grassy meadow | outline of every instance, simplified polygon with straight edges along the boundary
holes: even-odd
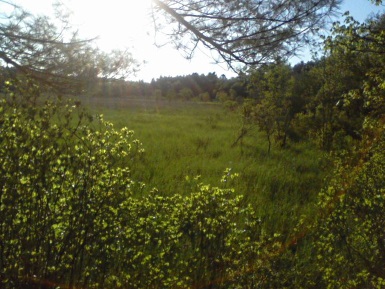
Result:
[[[254,205],[260,216],[264,216],[271,225],[271,230],[283,232],[294,226],[299,215],[311,212],[315,197],[322,186],[328,171],[326,155],[307,142],[291,144],[288,149],[282,149],[273,146],[271,153],[267,154],[268,144],[264,134],[256,130],[245,138],[242,145],[232,146],[238,135],[241,124],[239,113],[229,111],[217,103],[195,103],[124,99],[89,99],[81,100],[95,114],[103,114],[105,119],[112,122],[116,128],[126,127],[134,131],[136,136],[143,144],[145,155],[142,161],[133,168],[133,179],[145,183],[143,194],[154,188],[164,195],[187,194],[193,190],[196,182],[224,187],[234,188],[236,192],[245,196],[245,200]],[[220,182],[225,170],[231,175],[238,174],[235,178],[228,177],[226,182]]]

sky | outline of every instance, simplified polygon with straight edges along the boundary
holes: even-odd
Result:
[[[155,34],[148,9],[152,0],[110,0],[106,1],[84,0],[61,0],[73,13],[71,20],[73,25],[79,28],[80,35],[86,38],[98,37],[97,44],[101,49],[109,51],[115,48],[122,49],[129,49],[135,58],[143,63],[141,69],[136,75],[132,75],[129,79],[149,81],[164,76],[188,75],[195,72],[206,74],[213,71],[219,76],[223,74],[229,77],[235,76],[234,72],[228,70],[226,64],[216,64],[209,51],[198,47],[192,60],[186,60],[183,55],[164,39],[160,33]],[[368,0],[345,0],[341,7],[341,12],[350,11],[351,15],[359,21],[364,21],[372,12],[385,11],[384,7],[377,7]],[[46,14],[51,13],[53,0],[15,0],[13,1],[33,13]],[[292,62],[306,61],[311,59],[310,53],[303,52],[303,59],[293,59]],[[155,41],[162,46],[158,47],[154,45]]]

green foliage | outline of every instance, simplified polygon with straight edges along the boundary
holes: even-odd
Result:
[[[326,155],[318,150],[310,142],[294,143],[284,150],[272,150],[269,156],[266,152],[266,143],[265,136],[257,130],[244,137],[242,146],[231,146],[229,142],[233,141],[240,122],[238,112],[230,113],[218,104],[177,103],[140,101],[128,101],[114,104],[106,100],[106,106],[115,107],[119,105],[119,109],[108,109],[100,106],[97,110],[118,127],[130,126],[143,143],[146,150],[143,160],[133,165],[132,176],[135,180],[143,182],[147,185],[134,193],[138,196],[146,195],[152,188],[156,187],[162,196],[170,196],[177,194],[188,197],[192,191],[193,178],[199,175],[201,182],[215,186],[234,188],[237,193],[244,195],[244,203],[250,203],[263,222],[264,230],[269,236],[277,232],[286,237],[296,226],[297,221],[302,214],[312,214],[317,193],[322,186],[331,164],[326,160]],[[219,182],[226,168],[231,169],[231,175],[240,174],[234,179],[228,178],[227,183]]]
[[[279,61],[269,66],[263,66],[250,74],[249,87],[249,93],[255,100],[248,100],[243,103],[242,114],[243,122],[241,131],[237,141],[244,137],[251,128],[256,125],[260,131],[265,133],[268,143],[268,153],[270,153],[273,138],[281,147],[285,147],[287,143],[288,135],[291,129],[291,124],[295,114],[293,98],[293,90],[294,80],[290,66]]]
[[[219,183],[222,188],[205,185],[197,178],[185,178],[183,187],[166,194],[155,189],[148,192],[142,183],[133,181],[141,173],[139,164],[146,161],[141,144],[128,129],[118,130],[100,117],[92,117],[82,109],[78,102],[73,102],[41,97],[36,86],[27,91],[19,91],[16,84],[8,83],[8,93],[1,100],[1,151],[0,237],[2,241],[0,249],[1,281],[2,288],[46,287],[119,288],[188,288],[195,287],[226,288],[265,287],[269,284],[283,284],[276,273],[277,261],[281,260],[282,238],[280,234],[274,235],[266,225],[275,221],[266,216],[271,212],[256,209],[242,196],[233,191],[232,186],[243,182],[245,178],[234,169],[226,169]],[[212,126],[205,113],[201,126],[206,130],[221,131],[224,125],[220,116],[214,116],[219,126]],[[197,150],[203,153],[210,152],[211,139],[206,148]]]
[[[112,122],[118,127],[128,126],[134,130],[143,143],[146,150],[143,160],[139,163],[134,164],[133,177],[145,183],[147,190],[155,187],[161,192],[167,195],[177,192],[182,194],[186,193],[185,177],[201,175],[202,182],[218,186],[224,168],[231,168],[233,172],[240,174],[239,178],[233,180],[231,187],[254,203],[275,201],[284,199],[288,201],[306,203],[313,198],[321,187],[322,181],[326,174],[325,167],[325,155],[309,143],[294,143],[285,150],[272,150],[271,154],[267,155],[266,139],[264,135],[256,129],[243,138],[243,145],[231,147],[231,143],[236,140],[236,133],[240,125],[239,113],[226,111],[218,104],[176,103],[140,101],[136,102],[129,101],[113,104],[108,100],[108,105],[112,107],[119,105],[119,109],[108,109],[100,106],[96,111],[104,114],[105,118]],[[281,205],[266,205],[270,214],[274,215],[274,210],[281,210]],[[90,105],[95,106],[90,98]]]
[[[22,96],[15,92],[10,93],[1,99],[0,136],[0,176],[0,200],[1,278],[2,288],[21,288],[35,282],[49,282],[69,284],[70,286],[90,283],[104,285],[106,272],[112,270],[115,258],[121,253],[112,240],[121,233],[121,204],[130,196],[134,183],[131,181],[129,163],[140,156],[142,149],[139,142],[133,138],[133,132],[126,129],[117,132],[111,124],[100,118],[94,120],[84,112],[77,102],[68,102],[60,100],[35,98],[35,91],[30,90],[22,92]]]
[[[35,103],[12,96],[7,96],[1,100],[1,201],[0,205],[1,225],[1,276],[2,288],[23,288],[31,286],[99,288],[161,288],[205,286],[234,288],[240,284],[254,284],[255,270],[243,274],[254,262],[263,237],[260,223],[251,207],[244,205],[242,198],[229,189],[221,189],[203,185],[196,180],[196,184],[191,184],[191,195],[183,197],[178,194],[166,198],[156,191],[137,199],[132,193],[138,185],[131,180],[130,168],[126,165],[139,157],[142,152],[140,144],[127,129],[116,131],[111,124],[100,119],[93,120],[75,103],[37,99]],[[233,177],[228,170],[224,182]]]
[[[383,288],[385,284],[384,258],[385,254],[385,246],[383,230],[385,224],[384,213],[384,190],[385,186],[384,173],[385,168],[383,126],[383,102],[384,90],[383,83],[385,78],[383,73],[384,51],[383,15],[367,23],[360,24],[350,17],[346,18],[346,25],[335,25],[335,38],[329,38],[327,44],[330,50],[348,52],[361,66],[365,73],[361,78],[361,87],[351,90],[344,98],[344,111],[351,111],[353,107],[360,119],[357,128],[362,138],[362,142],[356,143],[355,152],[342,154],[337,166],[334,179],[330,186],[321,193],[319,205],[323,210],[324,214],[317,224],[316,229],[318,233],[317,246],[317,261],[324,283],[329,288]]]
[[[198,184],[192,195],[181,198],[180,194],[172,197],[162,197],[156,190],[148,196],[137,200],[131,214],[132,222],[129,226],[130,234],[125,234],[129,238],[131,257],[130,276],[132,276],[130,288],[141,288],[145,287],[158,288],[189,288],[199,286],[205,287],[210,285],[219,288],[223,279],[230,283],[235,282],[228,277],[233,270],[238,270],[241,263],[234,264],[236,260],[249,257],[246,250],[241,257],[239,249],[232,241],[243,240],[248,233],[260,238],[255,227],[248,227],[249,231],[245,234],[245,226],[250,225],[251,220],[247,221],[251,217],[249,209],[242,208],[240,197],[235,195],[231,190],[223,190]],[[251,254],[252,248],[250,243],[249,247],[245,247]],[[233,253],[237,255],[237,259],[234,259]]]
[[[123,109],[123,103],[110,102],[120,110],[104,110],[117,126],[131,125],[146,143],[146,156],[141,144],[126,127],[119,130],[99,116],[90,116],[78,102],[40,96],[40,87],[30,80],[5,82],[0,103],[0,288],[15,288],[381,288],[385,287],[384,190],[385,186],[384,91],[384,17],[380,16],[363,25],[348,17],[344,25],[336,24],[333,35],[325,43],[330,54],[316,63],[291,67],[281,63],[260,68],[248,79],[220,80],[213,74],[177,78],[169,88],[167,78],[151,84],[159,86],[152,93],[144,83],[138,83],[136,89],[155,96],[153,103],[140,100],[140,108]],[[333,151],[336,166],[332,180],[326,182],[316,204],[314,197],[327,173],[324,156],[306,143],[294,143],[285,150],[270,151],[272,138],[283,146],[293,130],[308,135],[323,148]],[[211,101],[215,95],[230,109],[225,111],[217,104],[171,103],[165,108],[161,98],[166,96]],[[231,112],[248,93],[254,98],[243,101],[240,139],[241,147],[230,146],[239,123],[239,115]],[[121,95],[127,87],[125,81],[105,81],[100,82],[102,88]],[[248,134],[255,126],[266,135],[269,143],[268,155],[260,133]],[[249,91],[244,90],[249,80]]]
[[[384,156],[385,150],[383,136],[370,146],[370,151],[364,152],[362,158],[357,162],[346,164],[346,159],[336,168],[336,177],[329,187],[320,194],[320,206],[324,212],[324,216],[320,219],[317,230],[320,235],[316,245],[318,262],[325,283],[328,284],[328,288],[350,288],[354,287],[367,288],[381,288],[385,285],[384,281],[385,275],[384,267],[385,245],[383,230],[385,223],[384,211],[385,197],[384,193],[385,183],[384,173],[385,169],[385,160]]]
[[[384,15],[379,15],[363,23],[356,22],[351,16],[347,15],[344,24],[336,23],[334,26],[332,35],[325,40],[325,47],[331,54],[326,61],[325,69],[329,75],[323,86],[323,95],[331,96],[331,101],[334,111],[331,123],[331,133],[341,132],[355,139],[359,139],[364,138],[367,133],[367,124],[382,118],[384,105],[383,102],[385,88],[383,84],[385,79],[383,67],[385,59],[384,56]]]

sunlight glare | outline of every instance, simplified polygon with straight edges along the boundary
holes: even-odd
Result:
[[[151,0],[115,0],[103,1],[85,0],[81,1],[75,0],[68,0],[70,9],[74,11],[74,17],[79,26],[82,33],[87,36],[99,36],[98,44],[102,48],[108,50],[116,48],[124,48],[131,47],[135,49],[143,45],[147,45],[151,27],[151,21],[149,15]]]
[[[155,34],[150,10],[152,0],[112,0],[106,1],[84,0],[58,0],[60,2],[72,12],[71,21],[73,28],[78,29],[80,38],[85,39],[91,39],[97,37],[96,45],[101,49],[108,52],[114,49],[127,49],[132,52],[134,58],[140,62],[146,62],[141,68],[137,75],[130,77],[132,79],[138,79],[149,81],[153,78],[157,78],[161,76],[186,75],[194,72],[205,73],[216,71],[218,75],[225,73],[229,78],[235,74],[231,71],[229,72],[224,66],[220,66],[212,63],[212,59],[207,51],[203,53],[200,49],[197,50],[192,61],[184,59],[180,51],[177,51],[175,48],[162,33]],[[41,0],[37,1],[25,0],[14,0],[29,11],[43,15],[53,15],[52,5],[56,0]],[[167,44],[159,48],[154,45],[155,41],[158,44]]]

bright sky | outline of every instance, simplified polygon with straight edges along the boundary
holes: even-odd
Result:
[[[157,36],[157,43],[163,43],[160,35],[155,36],[148,10],[151,0],[110,0],[106,1],[84,0],[61,0],[73,13],[73,24],[79,27],[80,34],[86,37],[92,37],[99,36],[98,45],[101,49],[110,50],[114,48],[129,49],[138,60],[146,61],[141,70],[133,79],[137,80],[142,79],[146,81],[163,76],[187,75],[195,72],[206,74],[210,72],[216,72],[218,76],[224,74],[229,77],[235,75],[228,70],[225,64],[221,65],[215,64],[210,55],[210,51],[197,50],[192,60],[187,60],[169,44],[158,48],[153,45]],[[378,8],[367,0],[345,0],[341,8],[342,12],[349,10],[356,19],[362,21],[373,11],[384,11],[384,7]],[[50,13],[52,9],[52,0],[13,0],[33,13]]]

